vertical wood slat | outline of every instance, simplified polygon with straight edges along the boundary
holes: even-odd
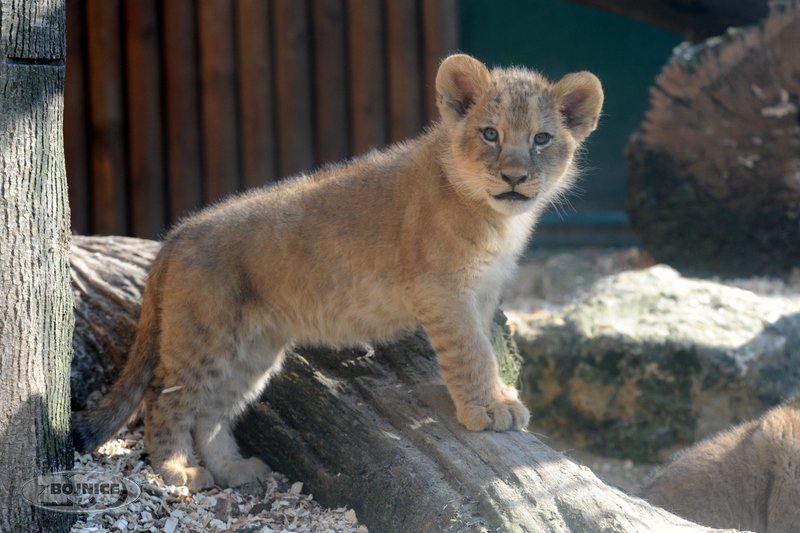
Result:
[[[357,154],[365,152],[371,148],[386,145],[386,116],[384,70],[383,21],[382,0],[347,0],[348,50],[350,74],[351,143],[352,151]]]
[[[307,3],[303,0],[273,0],[273,35],[275,56],[276,104],[279,174],[283,177],[310,169],[314,163],[312,120],[311,80],[309,69],[309,36]]]
[[[349,135],[347,89],[347,70],[345,12],[343,0],[312,0],[312,7],[315,89],[316,125],[315,129],[316,157],[318,164],[342,160],[349,155]]]
[[[164,192],[164,165],[161,98],[161,71],[158,15],[156,0],[125,0],[126,48],[128,123],[128,152],[129,156],[131,228],[134,235],[154,239],[162,232],[166,222],[166,204]]]
[[[172,221],[201,205],[203,201],[203,190],[200,130],[199,83],[195,0],[170,0],[164,3],[162,12],[163,32],[164,93],[166,129],[167,185],[169,200],[169,216]]]
[[[238,152],[237,93],[234,51],[234,3],[230,0],[204,0],[198,4],[202,108],[203,112],[202,131],[203,140],[206,202],[212,202],[238,190],[240,176]]]
[[[244,187],[254,187],[265,184],[275,178],[274,122],[272,104],[272,87],[269,3],[262,0],[239,0],[237,4],[237,29],[240,82],[240,110],[242,170]]]
[[[64,143],[69,200],[73,231],[84,235],[90,231],[90,173],[88,159],[86,117],[85,50],[83,38],[85,34],[85,3],[81,0],[66,0],[67,52],[64,97]]]
[[[423,122],[422,111],[422,76],[420,67],[418,17],[418,5],[416,1],[402,0],[386,0],[388,93],[390,137],[392,143],[414,136],[420,131]]]
[[[439,64],[444,57],[456,51],[458,40],[458,17],[457,0],[422,0],[423,61],[424,79],[424,93],[426,97],[426,113],[428,122],[438,117],[435,94],[435,79]]]
[[[67,0],[69,52],[66,95],[65,134],[74,230],[84,232],[152,235],[158,225],[152,218],[152,205],[169,201],[164,223],[242,186],[258,185],[274,175],[288,175],[321,162],[334,161],[415,134],[423,118],[435,118],[434,81],[440,59],[457,47],[456,0],[142,0]],[[159,39],[148,32],[153,23],[162,28]],[[160,45],[161,69],[153,52]],[[134,227],[128,227],[131,208]]]
[[[93,196],[92,201],[93,229],[96,233],[126,235],[128,231],[127,215],[128,211],[126,186],[124,117],[122,81],[121,16],[119,0],[87,0],[87,36],[90,102],[91,158]]]

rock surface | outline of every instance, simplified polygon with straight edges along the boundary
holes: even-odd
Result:
[[[523,390],[537,425],[580,446],[638,461],[653,461],[665,458],[669,452],[744,419],[748,419],[800,390],[800,296],[767,296],[715,282],[684,278],[667,266],[655,266],[643,270],[623,272],[597,282],[587,294],[558,311],[513,316],[516,340],[525,360],[523,368]]]

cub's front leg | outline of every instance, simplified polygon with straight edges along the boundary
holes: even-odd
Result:
[[[459,292],[437,291],[419,299],[417,303],[417,317],[424,328],[436,353],[448,391],[455,405],[458,420],[471,431],[523,429],[529,421],[529,411],[519,400],[516,389],[502,382],[496,358],[478,301],[468,290]]]

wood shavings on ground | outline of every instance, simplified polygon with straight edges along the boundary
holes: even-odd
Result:
[[[120,533],[125,531],[180,533],[230,531],[253,533],[318,533],[369,533],[365,526],[359,525],[354,511],[346,508],[326,509],[316,502],[312,495],[304,494],[302,482],[290,483],[282,474],[274,473],[257,485],[233,489],[214,488],[193,494],[185,487],[167,486],[147,463],[141,426],[122,434],[107,443],[93,454],[75,454],[75,470],[101,471],[125,477],[141,486],[141,495],[136,501],[120,509],[80,515],[72,529],[72,533]]]

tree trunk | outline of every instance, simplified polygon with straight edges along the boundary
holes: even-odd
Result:
[[[698,42],[710,37],[724,33],[727,28],[753,24],[767,15],[769,0],[694,0],[690,1],[662,0],[567,0],[573,3],[604,9],[625,16],[677,33],[689,42]]]
[[[237,434],[243,447],[292,477],[302,480],[319,501],[330,506],[353,505],[361,521],[375,531],[607,531],[707,531],[602,484],[589,470],[552,451],[529,432],[469,433],[456,422],[454,409],[439,376],[434,356],[424,336],[415,332],[388,346],[356,348],[339,352],[317,348],[300,348],[288,354],[283,371],[270,383],[264,396],[238,423]],[[73,286],[77,298],[73,375],[74,403],[79,404],[125,359],[138,313],[138,300],[145,274],[145,264],[157,254],[157,243],[127,238],[74,237],[72,246]]]
[[[0,1],[0,377],[0,525],[1,531],[67,531],[72,521],[69,515],[36,510],[20,496],[23,483],[41,473],[72,468],[73,458],[69,434],[68,374],[73,318],[68,266],[70,233],[62,134],[64,55],[64,0]]]
[[[790,7],[775,8],[762,24],[710,40],[700,46],[682,46],[661,73],[651,94],[651,107],[639,133],[633,137],[627,149],[628,179],[628,210],[634,229],[653,258],[691,273],[742,275],[783,273],[800,264],[800,124],[797,117],[800,98],[800,3],[793,1]]]

